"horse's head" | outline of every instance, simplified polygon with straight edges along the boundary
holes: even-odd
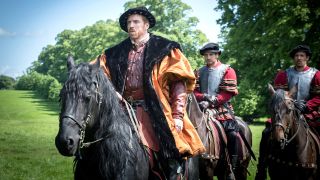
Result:
[[[67,62],[68,68],[68,72],[69,76],[62,89],[60,93],[61,107],[59,130],[55,140],[56,146],[60,153],[65,156],[69,156],[76,155],[77,153],[83,145],[84,138],[90,138],[90,135],[94,134],[89,132],[95,123],[94,120],[98,113],[102,99],[102,94],[101,89],[99,86],[99,76],[97,76],[100,66],[99,60],[94,64],[83,63],[75,66],[72,57],[69,57]]]
[[[286,145],[287,145],[288,141],[288,136],[293,125],[294,121],[294,119],[295,103],[294,99],[292,98],[296,92],[296,88],[293,88],[289,91],[285,91],[281,89],[279,89],[275,91],[271,85],[269,83],[269,90],[272,96],[269,108],[272,117],[273,139],[280,144],[280,146],[283,150]]]

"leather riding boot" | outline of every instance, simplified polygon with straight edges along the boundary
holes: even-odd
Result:
[[[230,161],[234,174],[236,174],[236,171],[235,171],[237,167],[238,163],[238,147],[239,143],[238,141],[237,132],[233,131],[232,131],[228,133],[228,149],[229,153]]]
[[[174,159],[170,159],[168,162],[168,168],[167,179],[172,180],[177,180],[179,176],[181,176],[183,172],[182,171],[182,167],[179,161]]]
[[[232,168],[231,164],[229,164],[229,167],[227,173],[228,173],[226,177],[226,180],[235,180],[235,176],[233,171]]]
[[[228,173],[226,177],[226,180],[234,180],[236,179],[235,175],[238,161],[238,155],[232,155],[231,157],[231,161],[230,163],[232,164],[229,164],[229,168]]]
[[[236,172],[236,170],[238,166],[238,155],[232,155],[231,160],[232,169],[235,174]]]

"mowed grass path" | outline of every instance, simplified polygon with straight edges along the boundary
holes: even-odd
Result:
[[[55,147],[54,139],[58,130],[58,116],[59,108],[58,103],[51,103],[39,98],[31,91],[0,90],[0,180],[54,180],[73,179],[73,158],[67,158],[60,155]]]
[[[58,131],[58,114],[60,110],[58,103],[54,103],[46,101],[38,97],[31,91],[0,90],[0,180],[69,180],[73,179],[73,158],[64,157],[57,152],[54,142],[54,139]],[[258,158],[258,147],[263,127],[262,125],[250,125],[253,135],[253,150]],[[249,180],[254,179],[257,162],[251,161],[249,168],[251,175],[247,177]]]

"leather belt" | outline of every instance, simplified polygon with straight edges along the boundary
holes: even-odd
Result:
[[[146,105],[144,100],[133,100],[127,99],[127,102],[135,109],[138,107],[143,107],[143,108],[146,112],[148,109]]]

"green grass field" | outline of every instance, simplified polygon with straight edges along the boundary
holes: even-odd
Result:
[[[54,139],[58,130],[58,119],[59,107],[57,103],[52,103],[44,100],[38,97],[31,91],[0,90],[0,180],[69,180],[73,179],[73,158],[62,157],[55,148]],[[258,147],[263,127],[262,125],[251,125],[250,127],[253,133],[253,150],[258,157]],[[254,179],[257,162],[251,161],[249,169],[251,175],[247,179]]]
[[[57,103],[50,103],[39,98],[31,91],[6,91],[2,90],[0,93],[0,149],[0,180],[47,180],[51,179],[56,180],[69,179],[73,179],[73,158],[68,158],[61,156],[55,148],[54,139],[58,129],[58,116],[59,108]]]

